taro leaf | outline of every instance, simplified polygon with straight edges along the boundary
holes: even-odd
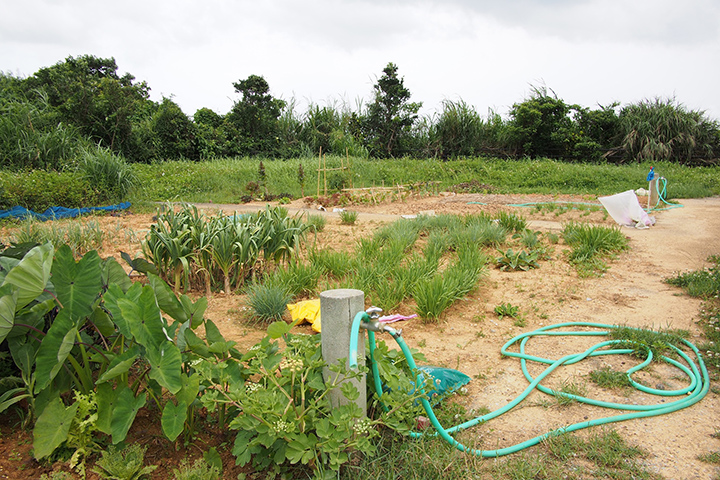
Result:
[[[109,285],[108,290],[103,297],[105,307],[110,313],[115,324],[122,335],[127,338],[131,338],[132,334],[129,321],[125,319],[123,313],[118,305],[118,300],[123,299],[127,299],[133,303],[137,302],[142,292],[142,283],[135,283],[125,294],[119,286],[113,284]]]
[[[69,316],[67,309],[61,309],[43,340],[37,352],[36,365],[36,378],[35,393],[39,392],[47,387],[62,367],[68,355],[72,349],[77,335],[77,329],[73,320]]]
[[[109,285],[118,285],[125,293],[132,286],[133,282],[119,263],[112,257],[109,257],[102,261],[102,279],[103,287],[107,289]]]
[[[66,408],[59,396],[49,402],[38,419],[33,430],[33,437],[34,457],[39,460],[51,454],[61,443],[67,439],[68,434],[71,424],[79,405],[77,402]]]
[[[17,287],[11,284],[7,284],[0,287],[0,343],[7,337],[14,325],[16,307],[17,291]]]
[[[24,242],[19,244],[15,244],[9,247],[2,251],[2,257],[9,257],[14,259],[21,260],[31,249],[41,245],[36,242]]]
[[[227,342],[216,325],[210,320],[205,321],[205,334],[207,342],[211,345],[213,344],[220,343],[224,344]]]
[[[159,308],[155,300],[155,295],[151,287],[144,286],[136,303],[126,298],[121,298],[117,300],[117,305],[121,312],[124,319],[129,325],[132,335],[138,343],[144,346],[149,350],[155,349],[164,342],[168,340],[163,319]]]
[[[97,306],[91,315],[90,320],[95,327],[99,333],[105,337],[109,337],[115,334],[116,330],[115,324],[112,321],[107,313],[99,306]]]
[[[195,399],[196,399],[199,392],[200,376],[196,373],[189,377],[183,374],[181,378],[182,386],[181,390],[176,395],[178,402],[182,402],[190,406]]]
[[[200,297],[194,304],[191,298],[184,294],[179,298],[187,318],[189,318],[191,322],[191,327],[194,329],[201,325],[202,323],[205,311],[208,305],[208,301],[206,297]]]
[[[151,368],[149,376],[173,394],[176,394],[182,387],[181,373],[182,365],[182,357],[178,348],[171,342],[166,341],[156,348],[147,348],[146,356]]]
[[[125,439],[130,428],[140,408],[144,406],[146,402],[146,394],[144,392],[136,398],[132,390],[124,386],[121,391],[117,394],[115,405],[111,415],[111,432],[113,444],[117,444]]]
[[[31,249],[18,264],[8,272],[2,284],[12,284],[19,288],[16,308],[19,309],[25,306],[35,299],[43,292],[50,278],[50,273],[53,261],[53,246],[49,243]]]
[[[187,404],[183,402],[179,402],[177,406],[169,400],[165,406],[162,413],[161,423],[163,432],[170,441],[175,441],[183,430],[185,421],[187,417]]]
[[[202,357],[206,358],[210,356],[210,352],[207,346],[192,330],[186,329],[184,332],[184,337],[187,348],[194,353]]]
[[[71,318],[78,321],[91,315],[102,288],[101,267],[100,268],[101,259],[96,251],[92,251],[83,256],[81,260],[76,263],[71,250],[67,245],[62,245],[55,254],[55,261],[52,267],[53,282],[57,296],[63,310],[67,310]]]
[[[158,275],[158,270],[154,265],[143,258],[139,257],[132,259],[128,253],[121,251],[121,258],[126,261],[133,271],[137,271],[143,274],[149,274]]]
[[[188,320],[188,318],[184,308],[169,285],[159,277],[156,275],[149,274],[148,279],[157,299],[157,303],[161,310],[168,314],[170,317],[183,323]]]
[[[20,370],[23,378],[28,379],[30,378],[32,371],[32,367],[35,361],[36,347],[32,344],[24,337],[8,338],[8,345],[13,359],[16,365]]]
[[[111,426],[112,415],[116,404],[118,394],[123,388],[127,389],[127,386],[123,386],[117,390],[114,389],[112,383],[98,383],[96,389],[97,413],[96,427],[102,432],[109,435],[112,433]]]
[[[138,345],[134,345],[132,348],[119,355],[115,356],[110,363],[107,369],[103,374],[99,376],[96,383],[99,384],[110,380],[118,376],[128,372],[130,368],[134,363],[140,353]]]
[[[44,301],[33,304],[30,308],[26,307],[15,313],[15,325],[8,335],[8,339],[27,335],[32,328],[40,330],[44,330],[45,320],[45,315],[57,306],[54,298],[50,297]],[[43,295],[37,298],[38,301]]]

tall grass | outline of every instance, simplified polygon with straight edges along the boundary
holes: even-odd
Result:
[[[98,197],[109,202],[121,201],[126,199],[137,185],[137,176],[128,163],[122,157],[115,154],[107,148],[97,147],[93,149],[82,149],[79,158],[77,168],[81,175],[98,193]]]

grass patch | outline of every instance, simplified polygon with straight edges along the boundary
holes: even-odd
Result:
[[[614,370],[610,367],[604,367],[598,370],[594,370],[589,373],[589,379],[598,386],[611,389],[629,387],[631,384],[627,374],[624,372]]]
[[[608,269],[605,260],[629,248],[628,240],[617,227],[607,227],[574,222],[570,222],[564,226],[562,233],[563,238],[571,250],[568,254],[568,260],[575,265],[581,276],[590,276],[602,274]]]

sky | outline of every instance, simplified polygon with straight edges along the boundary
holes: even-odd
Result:
[[[668,97],[692,110],[703,110],[710,119],[720,119],[720,0],[181,0],[0,0],[0,71],[23,78],[72,56],[115,57],[119,75],[129,73],[149,85],[152,100],[170,97],[190,116],[204,106],[224,115],[240,97],[232,83],[259,74],[269,82],[271,95],[293,103],[299,115],[311,104],[348,107],[353,112],[373,99],[373,87],[387,63],[393,62],[415,102],[423,102],[422,114],[433,115],[442,110],[443,101],[464,101],[485,118],[491,110],[506,117],[512,105],[528,98],[534,88],[546,88],[569,104],[592,108],[617,102],[621,105]]]

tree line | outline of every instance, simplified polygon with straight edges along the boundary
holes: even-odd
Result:
[[[506,119],[491,110],[485,118],[463,100],[444,100],[438,113],[427,116],[418,115],[423,103],[411,101],[411,93],[394,63],[388,63],[374,85],[371,100],[353,110],[344,105],[309,105],[305,112],[297,112],[294,102],[273,97],[267,80],[254,74],[231,85],[240,97],[226,114],[201,107],[190,117],[169,97],[156,102],[149,99],[150,86],[127,73],[121,76],[114,58],[69,57],[26,78],[0,73],[0,169],[61,169],[74,161],[83,150],[100,149],[134,163],[183,159],[196,161],[227,156],[259,156],[271,158],[293,158],[321,153],[376,158],[416,157],[446,159],[483,156],[514,158],[544,157],[573,162],[599,162],[668,161],[691,165],[717,164],[720,153],[720,130],[718,122],[671,99],[654,98],[622,106],[618,103],[590,108],[567,103],[546,87],[534,87],[528,97],[513,105]]]

